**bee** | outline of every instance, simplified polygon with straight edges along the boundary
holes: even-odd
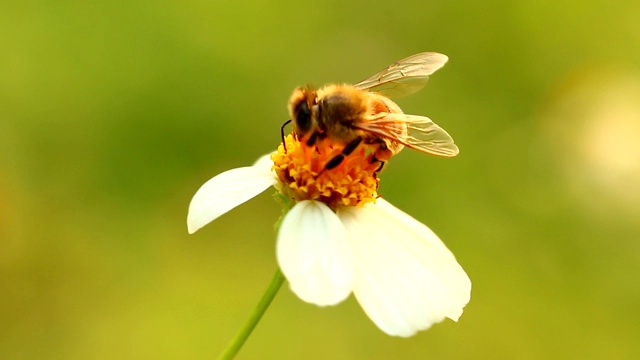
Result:
[[[334,143],[344,145],[342,153],[329,160],[325,166],[325,170],[330,170],[336,167],[360,145],[365,144],[372,155],[371,163],[380,162],[379,172],[390,158],[406,147],[428,154],[444,157],[454,157],[459,151],[450,135],[428,118],[423,116],[404,114],[398,105],[388,98],[403,96],[414,93],[424,87],[430,75],[442,67],[448,60],[447,55],[431,52],[416,54],[396,62],[368,78],[353,85],[345,84],[330,84],[318,89],[308,86],[296,88],[291,95],[288,105],[290,119],[284,123],[281,130],[284,145],[284,127],[292,122],[293,132],[300,142],[311,148],[318,142],[327,138]]]

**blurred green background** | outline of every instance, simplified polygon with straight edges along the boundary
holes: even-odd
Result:
[[[275,265],[273,224],[281,213],[269,190],[189,237],[185,227],[188,202],[199,186],[218,172],[248,164],[277,146],[289,94],[298,84],[359,81],[398,59],[424,50],[446,53],[451,61],[433,77],[425,90],[397,102],[407,113],[428,115],[453,135],[462,152],[457,158],[445,160],[407,151],[394,158],[383,174],[381,192],[386,199],[434,229],[455,254],[473,281],[472,299],[459,323],[447,321],[408,339],[387,337],[368,320],[353,297],[336,307],[320,308],[301,302],[284,286],[238,359],[493,359],[640,358],[640,9],[640,2],[578,1],[393,1],[385,3],[356,2],[242,1],[4,1],[0,9],[0,359],[213,359],[242,325],[271,278]]]

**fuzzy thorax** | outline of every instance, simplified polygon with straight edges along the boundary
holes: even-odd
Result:
[[[375,161],[371,164],[372,152],[365,146],[359,146],[336,167],[331,169],[325,169],[327,163],[336,156],[340,155],[345,145],[332,143],[329,139],[320,140],[313,146],[307,146],[291,135],[285,137],[286,148],[281,144],[276,153],[272,154],[271,158],[274,162],[274,169],[282,185],[282,193],[295,201],[310,200],[316,200],[324,203],[334,210],[341,206],[362,206],[367,203],[372,203],[376,200],[379,180],[375,174],[381,164]]]

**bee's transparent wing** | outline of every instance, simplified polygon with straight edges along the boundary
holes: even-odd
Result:
[[[378,92],[387,97],[398,97],[414,93],[424,87],[430,75],[442,67],[448,60],[448,56],[438,53],[428,52],[413,55],[390,65],[386,68],[372,76],[354,85],[355,87],[360,89]]]
[[[372,118],[365,121],[357,122],[354,126],[358,128],[385,138],[402,144],[409,148],[428,154],[445,157],[452,157],[457,155],[459,151],[452,138],[445,130],[441,128],[428,118],[423,116],[393,113],[381,113]]]

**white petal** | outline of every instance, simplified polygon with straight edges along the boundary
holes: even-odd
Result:
[[[252,166],[259,169],[264,172],[271,172],[271,169],[274,164],[272,159],[271,161],[271,153],[270,153],[260,157]]]
[[[228,211],[254,197],[276,183],[277,179],[269,167],[265,166],[265,162],[260,160],[254,166],[238,168],[221,173],[203,184],[193,197],[189,206],[187,220],[188,232],[191,234]]]
[[[390,335],[408,337],[448,317],[456,322],[470,298],[471,282],[453,255],[432,231],[419,222],[382,199],[378,199],[377,203],[360,208],[346,207],[337,212],[347,231],[352,251],[351,256],[354,268],[354,294],[366,313],[379,328]]]
[[[333,305],[342,301],[351,293],[353,282],[353,274],[350,264],[349,248],[346,239],[346,231],[336,215],[325,204],[315,201],[306,200],[298,203],[287,213],[281,224],[278,235],[276,248],[278,262],[291,287],[292,291],[303,300],[320,306]]]

